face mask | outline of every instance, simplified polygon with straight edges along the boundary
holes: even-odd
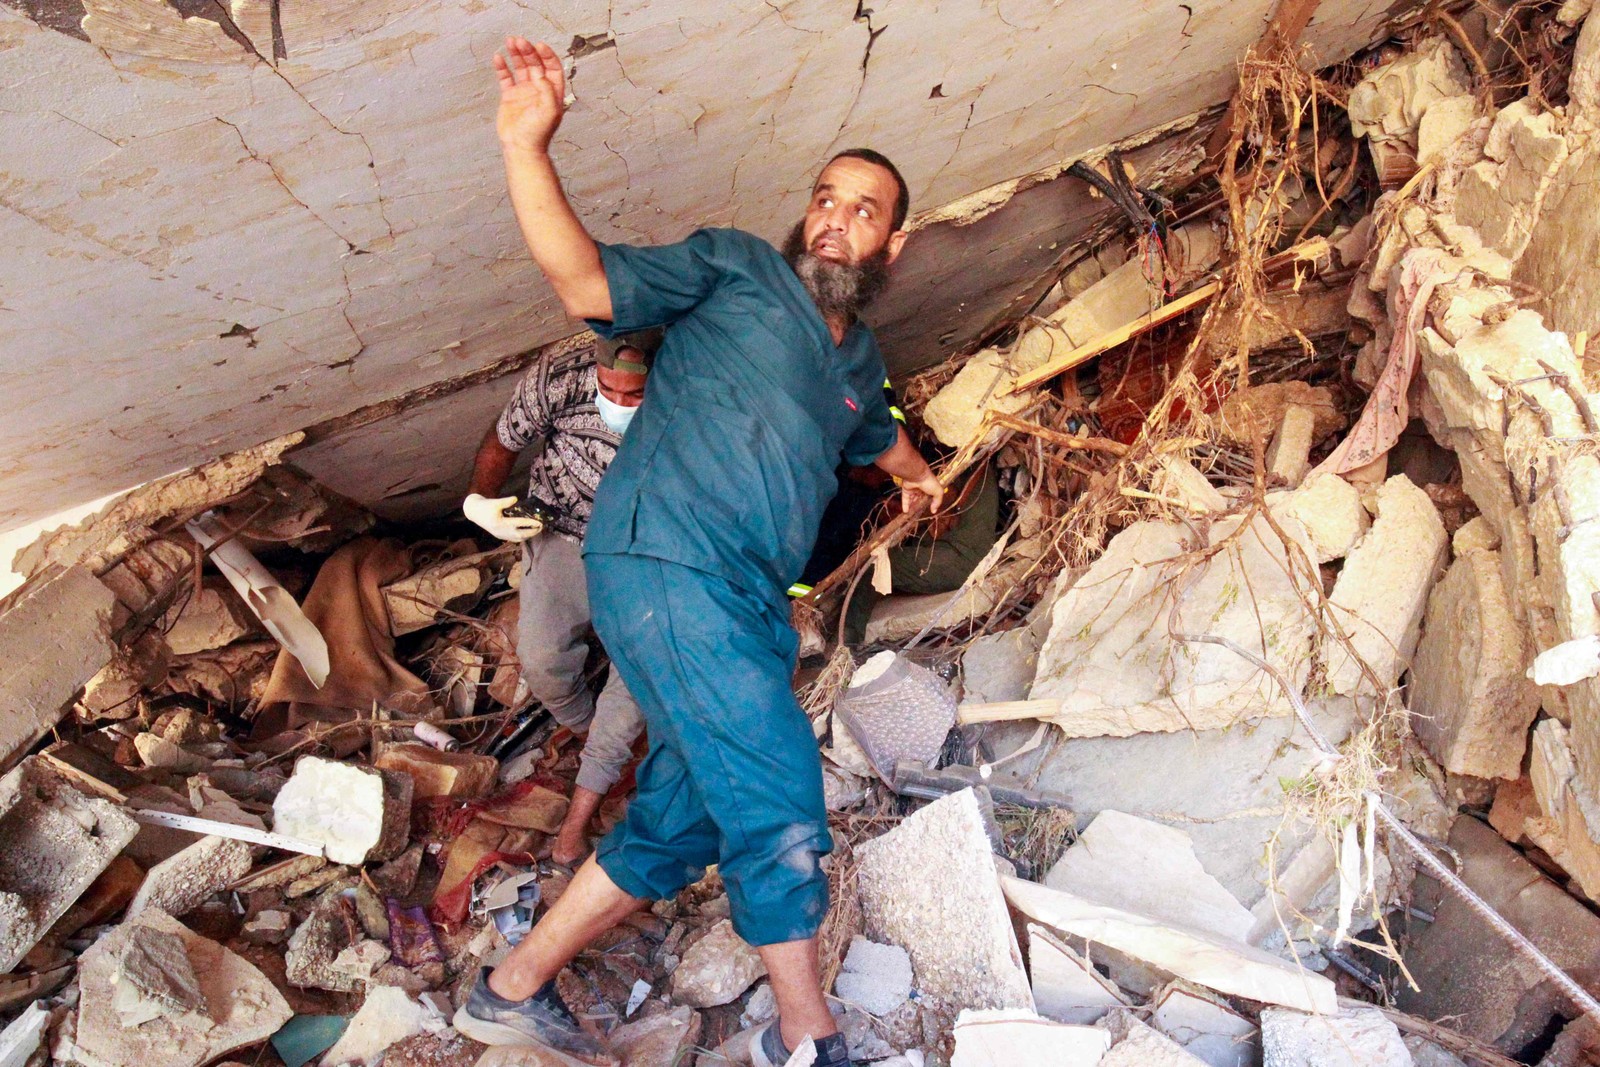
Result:
[[[619,435],[625,434],[638,408],[619,405],[611,401],[601,393],[597,385],[596,404],[600,415],[606,426]]]

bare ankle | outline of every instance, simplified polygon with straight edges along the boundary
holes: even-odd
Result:
[[[486,983],[490,991],[505,1000],[514,1001],[525,1000],[534,995],[544,983],[533,981],[533,977],[513,968],[502,966],[492,969]]]

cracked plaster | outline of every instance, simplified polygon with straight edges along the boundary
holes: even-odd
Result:
[[[1180,118],[1228,96],[1238,56],[1259,35],[1271,1],[1102,5],[1091,0],[883,1],[861,16],[853,0],[743,0],[711,7],[682,0],[566,0],[534,8],[509,0],[278,2],[232,0],[230,26],[215,25],[150,0],[90,0],[85,42],[0,4],[0,237],[11,251],[0,264],[0,382],[11,401],[0,467],[0,529],[451,377],[576,332],[530,264],[508,207],[492,132],[493,88],[486,60],[505,32],[592,43],[574,63],[574,104],[554,147],[578,210],[601,240],[673,240],[700,224],[742,225],[776,241],[799,214],[815,167],[831,150],[862,143],[884,150],[907,172],[916,210],[930,209]],[[879,310],[892,367],[935,362],[989,321],[995,302],[919,330],[919,301],[910,295]],[[1340,58],[1375,35],[1390,3],[1325,0],[1307,36],[1320,63]],[[989,258],[981,287],[991,293],[1034,281],[1029,271]],[[919,279],[947,282],[964,271],[956,257],[925,261]],[[454,469],[477,443],[463,438],[440,469]]]

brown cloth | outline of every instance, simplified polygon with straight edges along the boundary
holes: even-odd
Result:
[[[329,649],[330,672],[323,688],[315,688],[294,656],[280,650],[261,703],[265,719],[291,726],[304,719],[349,719],[349,709],[370,710],[374,702],[386,708],[408,714],[423,714],[435,708],[427,684],[394,658],[394,643],[381,587],[413,573],[411,550],[397,540],[362,537],[345,544],[324,562],[301,608],[323,634]],[[287,724],[272,706],[288,704]]]

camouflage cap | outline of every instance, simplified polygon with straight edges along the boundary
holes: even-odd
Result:
[[[610,339],[602,338],[596,348],[596,360],[600,366],[630,373],[647,374],[664,336],[664,328],[657,327],[623,334]],[[627,355],[622,354],[627,349]]]

